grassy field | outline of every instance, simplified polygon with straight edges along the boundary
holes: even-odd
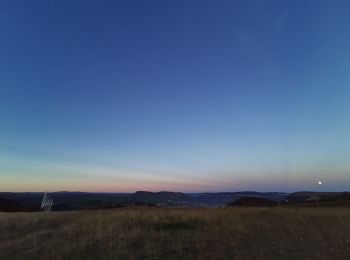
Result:
[[[258,209],[243,208],[191,209],[178,209],[137,208],[126,209],[56,213],[0,213],[0,259],[168,259],[312,259],[350,259],[350,209],[342,208],[326,209],[280,208]]]

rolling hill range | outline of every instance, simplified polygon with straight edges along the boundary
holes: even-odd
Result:
[[[292,194],[276,192],[255,192],[251,191],[235,192],[203,193],[187,193],[163,191],[159,192],[139,191],[132,193],[100,193],[78,192],[70,192],[65,191],[49,193],[55,203],[53,210],[69,210],[88,209],[111,208],[134,206],[182,207],[210,207],[242,205],[248,206],[265,206],[284,205],[282,206],[295,205],[314,206],[315,202],[319,205],[334,205],[341,204],[348,205],[350,198],[350,192],[297,192]],[[22,193],[0,192],[0,211],[39,211],[41,202],[44,193]]]

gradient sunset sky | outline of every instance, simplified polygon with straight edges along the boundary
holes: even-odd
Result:
[[[59,0],[26,1],[6,0],[0,2],[0,191],[47,191],[70,190],[112,192],[133,192],[137,190],[198,192],[255,190],[262,191],[333,190],[338,192],[350,189],[350,1],[292,0],[191,1],[187,0],[113,1],[65,1]]]

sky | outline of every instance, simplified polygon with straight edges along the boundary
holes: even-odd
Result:
[[[262,191],[297,191],[302,190],[347,191],[350,186],[350,1],[292,0],[208,1],[200,0],[100,1],[76,0],[27,1],[5,0],[0,2],[0,191],[54,191],[133,192],[139,190],[161,191],[206,192],[251,190]]]

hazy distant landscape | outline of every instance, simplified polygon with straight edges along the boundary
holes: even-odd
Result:
[[[311,207],[328,206],[348,206],[350,201],[350,192],[297,192],[293,193],[273,192],[256,192],[252,191],[232,192],[204,193],[185,193],[164,191],[160,192],[138,191],[134,193],[100,193],[78,192],[69,192],[53,192],[48,194],[54,199],[53,211],[81,210],[84,209],[122,208],[143,206],[154,207],[177,207],[188,208],[221,207],[228,206],[247,207],[254,206],[258,207],[291,206],[306,206]],[[23,193],[0,192],[0,211],[10,212],[37,211],[41,210],[40,205],[42,201],[44,193],[37,192]]]

